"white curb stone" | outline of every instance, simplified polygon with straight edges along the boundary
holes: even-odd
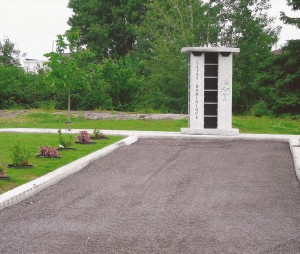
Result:
[[[289,142],[290,148],[292,155],[294,163],[295,171],[297,176],[300,182],[300,138],[291,138]]]
[[[81,170],[94,161],[100,158],[105,156],[120,147],[126,145],[130,145],[138,140],[138,136],[130,136],[118,142],[99,150],[88,155],[64,166],[57,169],[47,174],[32,181],[22,185],[1,195],[0,196],[0,210],[18,203],[34,195],[48,187],[52,185],[57,183],[63,179]]]

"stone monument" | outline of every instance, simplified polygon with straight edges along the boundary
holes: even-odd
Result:
[[[189,109],[189,124],[188,128],[182,128],[180,132],[184,134],[223,135],[238,135],[240,130],[232,128],[232,54],[241,52],[239,48],[207,47],[185,47],[180,51],[189,55],[189,80],[188,84],[189,88]]]

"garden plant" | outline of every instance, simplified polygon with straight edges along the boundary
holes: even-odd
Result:
[[[77,139],[76,143],[83,144],[91,144],[96,142],[91,142],[91,139],[87,131],[81,131],[76,137],[76,141]]]
[[[0,163],[0,178],[4,178],[6,176],[6,172],[7,168],[6,166]]]
[[[28,162],[30,154],[30,151],[26,148],[19,145],[15,145],[12,150],[12,164],[9,164],[9,167],[18,167],[16,168],[25,167],[31,166],[33,165],[29,165]]]
[[[60,158],[61,156],[57,149],[56,148],[52,148],[49,146],[40,146],[39,148],[39,152],[37,156],[38,157],[55,158]]]
[[[108,139],[108,138],[103,132],[98,129],[94,129],[93,134],[94,135],[89,138],[91,139]]]
[[[62,134],[61,129],[58,130],[59,140],[59,146],[58,150],[74,150],[74,148],[71,148],[72,142],[72,137],[70,134],[69,139],[68,141],[64,138]]]

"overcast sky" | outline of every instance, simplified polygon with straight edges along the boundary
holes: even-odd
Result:
[[[56,35],[64,33],[68,28],[67,21],[71,14],[71,10],[67,8],[68,0],[0,0],[0,41],[3,37],[7,37],[16,44],[21,53],[22,54],[27,52],[27,58],[44,59],[43,54],[51,51],[53,42],[56,38]],[[286,0],[271,0],[272,9],[269,15],[279,18],[280,11],[284,11],[291,16],[299,16],[300,13],[291,12],[289,7],[286,4]],[[283,27],[278,44],[278,47],[283,44],[289,39],[300,39],[300,32],[295,27],[288,25],[283,25]],[[283,24],[278,20],[276,24]]]

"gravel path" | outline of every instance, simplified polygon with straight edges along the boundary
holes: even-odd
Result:
[[[294,172],[292,159],[287,143],[259,141],[183,140],[157,140],[145,139],[127,147],[122,147],[111,154],[93,163],[85,169],[23,202],[0,212],[0,253],[177,253],[242,253],[249,254],[300,253],[300,188]]]

